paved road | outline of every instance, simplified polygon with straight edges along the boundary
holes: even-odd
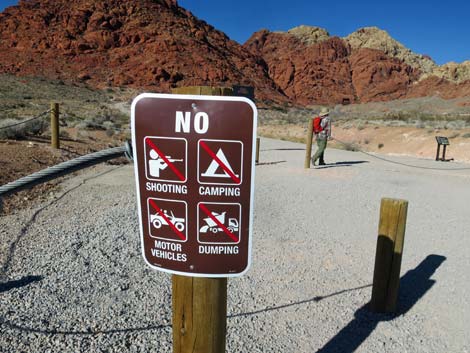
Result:
[[[260,164],[257,168],[253,249],[253,266],[245,277],[229,280],[227,352],[456,352],[470,352],[467,319],[470,315],[469,277],[470,221],[468,204],[470,199],[470,170],[454,171],[437,171],[411,168],[389,163],[358,153],[327,149],[326,160],[332,164],[320,169],[303,170],[304,151],[301,144],[262,139]],[[48,202],[0,219],[0,321],[0,352],[171,352],[171,276],[148,269],[141,258],[132,166],[119,167],[99,166],[65,182],[61,190]],[[381,197],[405,198],[410,202],[403,260],[399,314],[395,316],[373,315],[367,311],[366,305],[370,299],[380,201]],[[456,165],[392,156],[393,160],[428,167],[459,167]]]

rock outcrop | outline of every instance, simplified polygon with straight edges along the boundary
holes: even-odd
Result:
[[[310,40],[288,33],[280,33],[263,30],[256,33],[243,45],[255,55],[261,57],[266,63],[269,75],[288,97],[294,101],[303,104],[327,104],[349,102],[365,102],[375,100],[387,100],[399,98],[405,96],[409,84],[417,78],[418,72],[409,65],[398,59],[390,57],[378,50],[362,48],[353,50],[349,44],[340,38],[334,37],[321,40],[314,39]]]
[[[431,73],[437,66],[430,58],[424,55],[415,54],[409,49],[391,37],[387,32],[376,27],[364,27],[352,33],[343,39],[350,45],[353,50],[364,48],[375,49],[381,51],[387,56],[399,59],[407,64],[423,73]]]
[[[422,79],[427,78],[431,76],[436,76],[436,77],[445,79],[458,84],[465,82],[470,80],[470,61],[465,61],[460,64],[453,62],[451,62],[435,68],[430,75],[426,75],[425,77],[422,77]]]
[[[300,40],[304,43],[308,45],[315,44],[330,38],[329,33],[325,29],[318,27],[308,26],[302,25],[291,29],[286,32],[291,35],[292,35]]]
[[[389,36],[387,32],[374,27],[363,28],[344,38],[330,37],[328,32],[317,27],[300,26],[286,32],[272,32],[262,30],[254,34],[244,45],[249,51],[263,59],[266,63],[269,75],[288,97],[301,104],[332,104],[346,102],[384,101],[394,99],[432,95],[437,95],[447,98],[454,98],[468,95],[468,86],[470,86],[470,63],[455,64],[451,63],[439,67],[429,57],[414,53]]]

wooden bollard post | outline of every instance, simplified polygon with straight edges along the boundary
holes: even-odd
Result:
[[[260,145],[260,139],[261,138],[257,137],[256,142],[256,150],[255,163],[259,163],[259,159]]]
[[[59,126],[59,104],[57,103],[51,103],[51,147],[55,149],[59,149],[60,147]]]
[[[306,140],[306,151],[304,167],[305,169],[309,169],[310,168],[311,158],[312,147],[313,131],[313,119],[310,119],[308,125]]]
[[[227,278],[207,278],[172,275],[172,295],[173,313],[172,317],[173,337],[173,353],[224,353],[226,341],[227,295]],[[178,94],[209,95],[231,95],[231,91],[223,88],[198,86],[174,88],[171,93]]]
[[[396,311],[399,287],[401,265],[407,216],[408,202],[409,201],[385,198],[381,202],[378,237],[373,281],[372,296],[370,304],[370,311],[384,313],[392,313]]]

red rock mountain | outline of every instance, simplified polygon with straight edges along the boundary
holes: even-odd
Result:
[[[40,76],[72,82],[85,80],[91,87],[126,86],[167,93],[171,87],[194,85],[215,85],[219,86],[244,85],[255,86],[257,100],[299,104],[335,104],[347,101],[356,102],[380,101],[437,94],[449,98],[470,94],[469,68],[445,67],[438,72],[439,78],[434,74],[435,64],[427,58],[415,54],[398,44],[383,31],[373,28],[362,29],[345,38],[331,37],[324,29],[302,26],[284,33],[275,33],[264,30],[257,32],[242,46],[179,6],[175,0],[21,0],[19,5],[7,8],[0,16],[0,73]],[[460,79],[451,83],[445,76],[450,73]],[[401,54],[393,57],[394,52]]]
[[[288,97],[300,103],[307,104],[314,102],[322,104],[340,103],[346,100],[353,102],[361,102],[396,99],[405,96],[409,85],[419,77],[417,70],[398,59],[386,56],[383,52],[374,49],[362,48],[352,51],[349,45],[343,40],[337,37],[333,37],[314,43],[306,43],[295,36],[288,33],[274,33],[264,30],[256,33],[243,45],[254,54],[263,58],[267,64],[269,75]]]
[[[284,93],[295,102],[303,104],[334,104],[346,101],[353,102],[386,101],[394,99],[438,95],[448,99],[463,96],[468,96],[470,91],[470,80],[464,81],[451,80],[434,76],[433,65],[437,71],[441,70],[428,58],[413,53],[391,38],[383,31],[373,28],[362,29],[345,38],[331,37],[325,30],[315,27],[301,26],[285,32],[271,32],[264,30],[255,33],[243,46],[248,50],[265,61],[269,75]],[[396,51],[398,55],[394,57],[388,54]],[[461,67],[465,78],[466,66]],[[361,45],[362,40],[365,44]]]
[[[256,86],[258,98],[282,101],[287,100],[267,75],[265,68],[251,53],[219,31],[180,7],[175,0],[106,0],[102,1],[88,0],[23,0],[16,6],[7,8],[0,16],[0,72],[21,75],[35,75],[71,81],[82,80],[95,87],[116,86],[128,86],[168,92],[170,87],[194,85],[219,85],[223,86],[235,84]]]

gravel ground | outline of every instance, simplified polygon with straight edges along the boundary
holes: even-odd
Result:
[[[227,352],[470,352],[467,321],[470,317],[470,263],[468,252],[470,245],[470,219],[468,210],[470,171],[436,171],[410,168],[381,161],[359,153],[328,149],[325,158],[332,164],[320,169],[303,170],[304,145],[262,138],[260,164],[257,168],[252,268],[245,277],[229,280]],[[99,166],[65,182],[62,190],[45,203],[0,219],[0,261],[1,267],[0,294],[0,352],[171,352],[171,275],[149,270],[141,257],[132,166]],[[399,312],[393,316],[370,314],[366,305],[370,299],[380,201],[381,197],[405,198],[410,202],[403,260]],[[390,157],[397,161],[428,167],[452,168],[466,165],[448,164],[410,158]]]

